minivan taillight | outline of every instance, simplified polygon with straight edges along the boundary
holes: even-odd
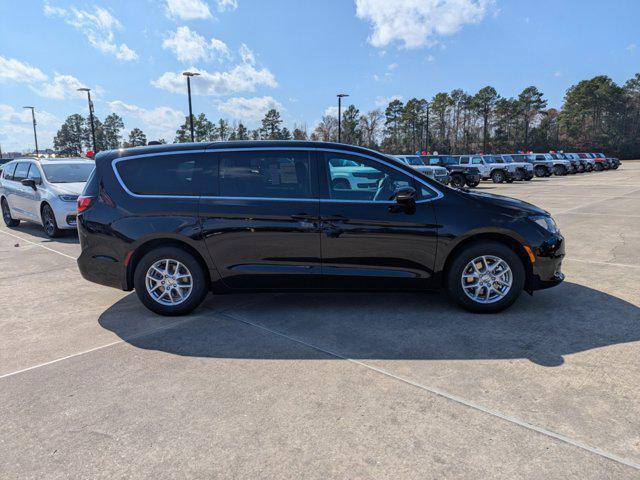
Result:
[[[85,196],[79,196],[77,200],[77,212],[78,214],[83,212],[87,210],[91,205],[94,199],[93,197]]]

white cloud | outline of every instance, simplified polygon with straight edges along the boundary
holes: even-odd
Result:
[[[554,71],[553,74],[554,77],[559,78],[563,76],[563,73],[562,72],[558,70],[559,71]]]
[[[246,63],[242,63],[227,71],[217,72],[209,72],[192,67],[188,69],[201,75],[191,80],[192,93],[199,95],[227,95],[242,92],[253,92],[259,86],[276,87],[277,83],[273,74],[266,68],[258,69],[254,66]],[[151,83],[155,87],[175,93],[186,93],[185,77],[179,72],[166,72]]]
[[[238,8],[238,0],[217,0],[217,3],[218,11],[223,12],[227,10],[234,10]]]
[[[328,116],[332,116],[337,117],[338,115],[338,107],[336,106],[329,106],[331,107],[327,107],[324,112],[324,115]]]
[[[103,53],[113,55],[119,60],[128,61],[136,60],[138,56],[136,52],[123,43],[118,44],[115,39],[115,31],[123,30],[122,24],[107,10],[100,7],[94,6],[93,12],[86,10],[81,10],[74,7],[64,8],[52,6],[45,2],[43,9],[45,15],[51,17],[58,17],[64,20],[68,25],[72,26],[84,34],[91,45]]]
[[[166,15],[170,18],[185,20],[206,19],[211,18],[212,15],[208,5],[204,0],[166,0]]]
[[[254,65],[256,61],[255,56],[253,52],[247,45],[243,43],[240,47],[239,51],[241,58],[243,62],[249,64]]]
[[[494,1],[488,0],[355,0],[357,17],[371,23],[373,31],[368,40],[371,45],[382,48],[394,42],[402,42],[403,47],[411,48],[435,45],[439,37],[455,34],[465,25],[478,23],[484,18]]]
[[[24,109],[15,109],[12,105],[0,104],[0,142],[4,151],[32,151],[34,146],[33,141],[33,135],[31,111]],[[52,140],[58,127],[61,122],[55,115],[45,111],[36,110],[36,119],[38,126],[38,139],[40,148],[49,148],[52,144]]]
[[[375,105],[380,108],[385,107],[392,101],[397,100],[403,101],[403,96],[399,95],[395,95],[388,97],[378,96],[375,100]]]
[[[433,62],[435,61],[435,57],[431,54],[429,54],[424,58],[428,61],[426,62]]]
[[[162,106],[152,109],[148,109],[135,105],[116,100],[107,103],[110,110],[122,116],[125,122],[127,131],[125,135],[133,128],[137,127],[142,129],[150,140],[155,140],[163,138],[168,141],[172,141],[178,128],[184,121],[187,115],[182,112],[166,106]]]
[[[637,49],[637,44],[635,43],[630,43],[626,48],[628,52],[634,53]]]
[[[34,92],[41,96],[48,98],[60,100],[71,98],[85,97],[86,93],[77,91],[78,88],[86,88],[86,85],[81,82],[74,76],[55,73],[53,81],[30,87]]]
[[[223,41],[213,38],[209,41],[199,34],[186,26],[180,26],[175,32],[171,32],[168,37],[163,42],[162,47],[173,52],[178,60],[184,63],[195,62],[212,58],[214,54],[224,57],[229,57],[230,55],[228,47]]]
[[[28,64],[15,59],[7,58],[0,55],[0,79],[7,79],[22,83],[33,83],[47,80],[47,76],[39,69]]]
[[[398,64],[396,63],[392,63],[387,66],[388,70],[392,71],[397,69],[398,68]]]
[[[267,111],[271,109],[276,109],[281,111],[283,108],[281,104],[271,96],[265,96],[261,97],[246,98],[242,97],[233,97],[217,105],[218,110],[223,113],[234,119],[244,121],[258,121],[263,118]]]

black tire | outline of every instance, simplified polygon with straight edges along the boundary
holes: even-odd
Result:
[[[534,174],[530,173],[529,173],[525,175],[524,180],[525,181],[530,181],[534,178]]]
[[[208,278],[202,266],[192,254],[181,248],[172,247],[160,247],[153,250],[144,255],[137,265],[134,274],[134,287],[138,297],[145,307],[159,315],[168,316],[174,316],[185,315],[191,312],[201,304],[208,292],[209,288]],[[160,303],[148,292],[146,284],[146,276],[151,266],[157,262],[166,259],[178,261],[186,267],[191,276],[192,289],[184,301],[175,305],[167,305]]]
[[[456,188],[463,188],[465,185],[465,179],[464,175],[460,174],[453,174],[451,177],[450,181],[451,185],[452,186]]]
[[[555,165],[554,168],[554,174],[558,176],[562,176],[567,175],[567,168],[561,165]]]
[[[473,188],[477,187],[478,186],[480,182],[478,181],[467,181],[466,184],[468,187]]]
[[[1,203],[1,207],[3,219],[4,222],[7,227],[12,228],[16,227],[20,224],[20,220],[13,219],[11,215],[9,206],[7,200],[3,198]]]
[[[591,164],[587,164],[585,167],[585,171],[588,172],[592,172],[593,170],[593,166]]]
[[[546,169],[545,167],[541,165],[537,165],[534,169],[534,173],[536,177],[543,177],[547,176],[546,173]]]
[[[525,171],[522,169],[519,168],[515,171],[513,179],[516,181],[523,181],[526,175]]]
[[[513,250],[504,244],[492,241],[479,241],[471,244],[458,253],[451,263],[446,274],[446,286],[449,296],[462,307],[469,311],[479,313],[494,313],[502,311],[512,305],[519,297],[524,287],[525,281],[525,270],[521,259]],[[512,276],[511,287],[504,297],[492,303],[479,303],[466,294],[462,285],[463,273],[468,264],[478,257],[489,255],[504,260],[511,270]]]
[[[594,171],[600,172],[604,170],[604,168],[600,163],[596,163],[594,169],[596,170]]]
[[[504,171],[500,170],[494,170],[490,175],[493,182],[499,184],[503,183],[506,179],[506,175]]]
[[[45,203],[41,208],[42,224],[45,232],[48,237],[53,238],[58,237],[62,235],[62,231],[58,228],[54,213],[52,209],[49,205]]]

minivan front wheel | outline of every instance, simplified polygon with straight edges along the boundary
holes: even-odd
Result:
[[[150,310],[163,316],[174,316],[188,314],[200,305],[207,293],[208,287],[205,273],[199,262],[188,251],[175,247],[161,247],[147,253],[137,264],[134,274],[134,285],[137,295],[143,304]]]
[[[58,228],[54,213],[52,209],[48,204],[43,204],[41,213],[42,217],[42,222],[45,232],[50,238],[54,238],[59,237],[63,232]]]
[[[13,219],[7,201],[3,197],[1,204],[1,208],[2,212],[3,220],[6,226],[12,228],[17,226],[20,224],[20,220]]]
[[[447,274],[447,289],[451,297],[464,308],[473,312],[492,313],[502,311],[514,303],[522,291],[525,281],[525,271],[521,259],[513,250],[504,244],[488,241],[473,243],[458,254],[451,264]]]

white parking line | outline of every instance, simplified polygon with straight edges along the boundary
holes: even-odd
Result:
[[[421,384],[407,378],[394,374],[383,369],[339,354],[261,325],[246,320],[225,312],[222,316],[235,320],[316,350],[331,356],[348,361],[360,366],[420,389],[473,409],[547,436],[629,467],[640,470],[640,463],[634,461],[586,444],[580,441],[527,422],[517,418],[500,412],[439,389]]]
[[[0,230],[0,233],[7,235],[28,243],[42,248],[65,257],[66,257],[75,261],[77,258],[54,249],[48,247],[37,242],[32,241],[14,234],[7,232],[3,230]]]

